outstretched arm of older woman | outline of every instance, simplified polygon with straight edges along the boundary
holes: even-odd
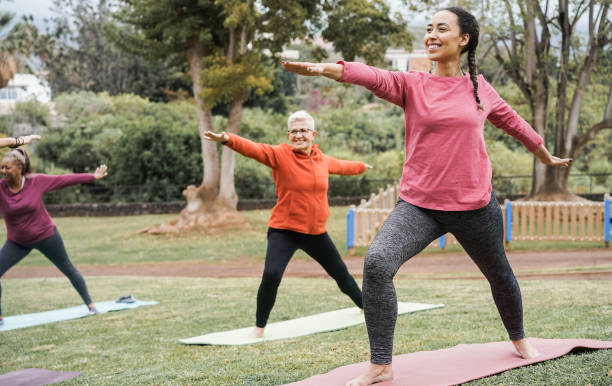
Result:
[[[219,133],[219,134],[211,132],[212,131],[207,131],[202,134],[203,138],[207,139],[208,140],[220,143],[224,143],[230,140],[229,135],[225,132]]]
[[[541,162],[549,166],[555,166],[568,167],[574,160],[569,158],[562,159],[558,157],[551,155],[543,144],[538,148],[533,153]]]
[[[324,76],[334,80],[338,80],[342,77],[344,70],[344,65],[336,63],[319,63],[297,62],[282,62],[283,68],[288,71],[293,72],[299,75],[310,76]]]
[[[41,135],[28,135],[26,136],[22,136],[14,138],[9,137],[5,138],[0,138],[0,148],[9,147],[17,147],[22,145],[26,145],[32,142],[32,141],[41,139]]]

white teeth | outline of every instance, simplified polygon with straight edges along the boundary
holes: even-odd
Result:
[[[429,45],[428,48],[431,49],[439,48],[439,45],[433,44],[431,45]]]

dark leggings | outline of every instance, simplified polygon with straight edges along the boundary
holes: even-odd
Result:
[[[265,266],[261,283],[258,291],[257,298],[256,327],[265,327],[276,298],[278,286],[279,286],[285,269],[296,250],[301,249],[317,261],[337,283],[342,292],[348,295],[359,308],[363,308],[361,291],[342,260],[340,255],[327,233],[319,235],[310,235],[287,230],[268,228],[268,242]]]
[[[392,279],[402,264],[421,251],[435,239],[448,232],[453,234],[487,279],[490,285],[494,300],[502,320],[511,340],[518,340],[524,338],[522,302],[519,286],[506,257],[503,244],[503,222],[500,207],[493,193],[488,206],[476,210],[464,211],[441,211],[425,209],[412,205],[400,199],[396,206],[384,224],[367,252],[364,264],[364,277],[363,282],[364,310],[371,351],[371,362],[377,364],[389,364],[392,360],[393,338],[397,315],[397,299]]]
[[[35,243],[27,245],[21,245],[11,241],[7,240],[0,251],[0,278],[13,266],[30,253],[32,249],[37,249],[49,259],[61,272],[67,276],[87,306],[92,303],[84,280],[82,276],[69,260],[61,237],[56,227],[53,235],[47,238]],[[0,302],[2,292],[0,287]],[[0,306],[0,316],[2,313]]]

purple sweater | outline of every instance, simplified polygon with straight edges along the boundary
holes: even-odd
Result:
[[[4,179],[0,179],[0,208],[7,227],[7,239],[22,245],[26,245],[35,243],[53,235],[55,226],[48,213],[42,201],[42,195],[49,191],[87,182],[94,182],[94,174],[70,174],[58,176],[39,174],[28,174],[22,190],[15,194],[11,192],[7,183]]]
[[[530,151],[536,150],[543,142],[541,137],[509,106],[499,96],[480,74],[478,78],[478,89],[481,102],[484,106],[484,111],[478,109],[473,93],[473,85],[468,74],[461,77],[440,77],[429,73],[413,71],[405,72],[394,72],[382,70],[359,63],[339,62],[345,64],[341,81],[364,86],[377,96],[401,107],[405,115],[405,138],[406,156],[400,186],[400,198],[417,206],[436,210],[457,211],[478,209],[488,204],[492,189],[491,181],[492,171],[485,147],[484,134],[484,121],[488,120],[494,125],[517,139]]]

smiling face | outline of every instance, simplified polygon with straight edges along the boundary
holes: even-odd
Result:
[[[316,132],[310,129],[305,119],[297,119],[290,122],[288,126],[288,131],[287,133],[290,145],[292,146],[295,151],[298,151],[306,154],[310,154],[311,149],[314,143]]]
[[[424,41],[428,58],[433,61],[442,62],[453,60],[458,60],[461,55],[462,51],[466,48],[469,41],[469,34],[462,34],[458,21],[458,17],[454,13],[445,10],[435,14],[427,26],[427,31],[424,37]]]
[[[11,157],[7,157],[5,156],[2,161],[0,169],[3,178],[10,184],[14,183],[19,182],[22,177],[22,166]]]

